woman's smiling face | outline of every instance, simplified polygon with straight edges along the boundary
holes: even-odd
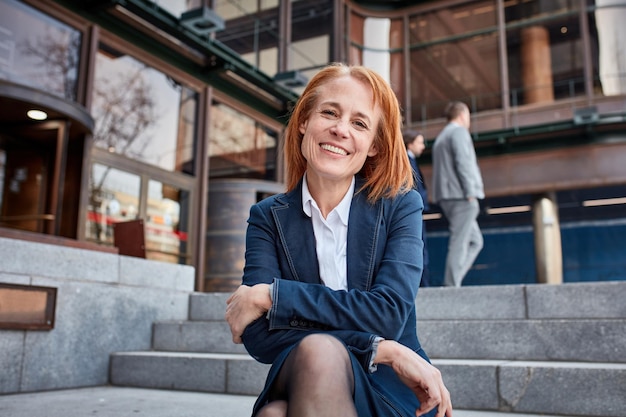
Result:
[[[376,155],[374,140],[381,114],[380,108],[374,105],[373,95],[370,87],[347,74],[320,87],[316,103],[310,117],[298,127],[303,136],[301,147],[302,154],[307,161],[307,181],[351,181],[353,176],[360,171],[367,157]]]

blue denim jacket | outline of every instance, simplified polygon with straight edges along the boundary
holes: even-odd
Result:
[[[419,344],[416,332],[415,302],[422,270],[422,201],[418,193],[412,190],[393,199],[381,199],[373,204],[368,203],[366,190],[354,194],[350,211],[347,244],[347,275],[348,291],[334,291],[320,283],[315,241],[311,219],[302,210],[302,183],[291,192],[270,197],[251,207],[246,240],[246,260],[243,279],[243,284],[273,283],[273,306],[269,313],[248,326],[242,336],[245,347],[254,358],[261,362],[272,363],[285,351],[311,332],[331,333],[343,341],[369,376],[372,383],[393,402],[403,402],[414,413],[417,402],[413,393],[385,366],[380,366],[376,373],[370,365],[377,346],[376,340],[380,337],[400,342],[426,357]],[[357,176],[356,191],[363,185],[363,179]]]

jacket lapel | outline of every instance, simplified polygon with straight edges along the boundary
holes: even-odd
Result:
[[[367,190],[364,190],[359,193],[356,193],[352,201],[348,226],[347,245],[347,275],[348,289],[369,290],[372,285],[374,258],[378,241],[380,223],[380,218],[382,215],[382,204],[380,199],[373,205],[367,201]],[[357,181],[355,189],[359,190],[362,185],[362,181]]]
[[[277,197],[276,201],[281,204],[273,206],[272,210],[279,234],[281,243],[292,275],[291,279],[304,282],[315,283],[320,283],[319,272],[319,267],[317,259],[315,238],[311,220],[302,210],[302,181],[299,186],[287,194]]]

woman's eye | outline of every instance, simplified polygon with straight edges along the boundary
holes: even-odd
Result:
[[[336,114],[336,112],[335,111],[330,109],[325,109],[327,110],[323,110],[320,112],[324,115],[335,116]]]
[[[360,121],[355,121],[354,124],[359,128],[363,129],[367,129],[367,125],[364,122]]]

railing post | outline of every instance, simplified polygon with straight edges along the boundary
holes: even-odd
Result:
[[[560,226],[556,196],[555,192],[549,192],[537,196],[533,203],[533,216],[534,236],[537,279],[537,283],[554,284],[559,284],[563,283],[562,252]]]

